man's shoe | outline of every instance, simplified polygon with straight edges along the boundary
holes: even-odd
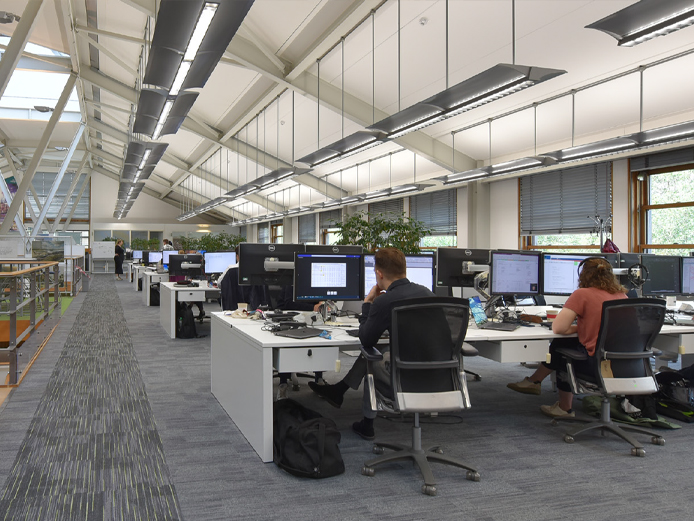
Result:
[[[362,438],[369,441],[374,440],[375,436],[374,429],[372,425],[368,426],[364,423],[364,420],[353,423],[352,427],[353,431],[357,434]]]
[[[334,407],[339,408],[341,407],[343,400],[343,394],[336,390],[334,385],[320,385],[315,382],[307,382],[312,391],[319,395],[321,397],[325,399],[328,403]]]
[[[515,383],[510,383],[506,386],[514,391],[525,394],[541,395],[541,383],[536,383],[532,381],[527,377],[526,377],[519,382]]]
[[[558,402],[557,402],[551,406],[547,405],[542,405],[540,408],[542,413],[547,416],[551,418],[563,418],[561,417],[571,418],[575,417],[575,411],[568,412],[561,409]]]
[[[200,311],[197,318],[201,322],[206,315],[205,311],[203,310],[204,311]]]
[[[280,384],[277,392],[276,399],[277,401],[285,399],[289,398],[288,397],[288,385],[287,383],[284,383]]]

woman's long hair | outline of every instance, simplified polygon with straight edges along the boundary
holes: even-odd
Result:
[[[582,268],[579,275],[579,288],[596,288],[606,291],[611,294],[622,293],[628,292],[618,281],[609,262],[603,258],[593,257],[585,260],[582,264]]]

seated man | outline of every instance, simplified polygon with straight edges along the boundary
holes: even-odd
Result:
[[[376,252],[374,269],[377,283],[365,298],[360,319],[359,338],[364,347],[375,347],[383,332],[391,329],[391,305],[394,301],[402,299],[435,296],[428,288],[411,282],[406,277],[406,260],[404,254],[396,248],[384,248]],[[346,376],[335,385],[318,385],[313,382],[308,382],[311,389],[335,407],[340,407],[343,401],[343,395],[350,388],[357,390],[366,374],[367,364],[366,359],[360,355]],[[368,393],[365,387],[364,392],[363,410],[364,418],[360,421],[353,424],[352,428],[361,437],[368,440],[374,440],[373,421],[377,413],[371,410]],[[389,349],[384,346],[379,346],[379,350],[383,352]]]

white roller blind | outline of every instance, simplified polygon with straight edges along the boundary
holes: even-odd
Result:
[[[612,208],[612,178],[611,163],[600,163],[528,176],[521,178],[520,210],[521,214],[521,235],[543,235],[589,233],[594,229],[593,217],[599,216],[606,221],[611,214]],[[610,225],[607,231],[611,231]]]
[[[415,220],[422,222],[431,229],[430,235],[455,235],[457,232],[457,189],[450,189],[441,191],[433,192],[410,197],[410,217]]]

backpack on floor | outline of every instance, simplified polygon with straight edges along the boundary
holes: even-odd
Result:
[[[178,302],[176,308],[176,337],[184,339],[193,338],[197,338],[197,333],[195,323],[195,319],[192,311],[188,304],[184,302]]]
[[[160,306],[160,283],[155,283],[150,285],[150,306]]]
[[[333,420],[323,417],[317,412],[307,408],[292,399],[283,399],[275,402],[273,409],[274,416],[273,425],[274,436],[273,443],[273,460],[279,467],[296,476],[314,478],[325,478],[344,473],[345,467],[339,448],[341,436]]]
[[[663,371],[656,374],[655,377],[659,385],[659,390],[655,395],[657,403],[657,409],[658,413],[675,419],[689,423],[694,422],[694,389],[692,385],[692,381],[688,378],[690,375],[688,367],[680,371]]]

